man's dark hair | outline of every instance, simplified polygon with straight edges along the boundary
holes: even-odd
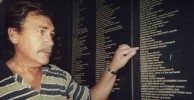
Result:
[[[9,55],[8,55],[9,57],[7,59],[13,56],[14,52],[14,48],[12,43],[10,42],[7,31],[9,27],[14,28],[18,31],[22,31],[22,26],[25,19],[30,12],[32,12],[38,15],[41,15],[46,16],[50,18],[52,21],[52,17],[50,12],[39,3],[35,2],[27,1],[21,1],[19,2],[18,2],[9,10],[8,11],[6,14],[5,19],[5,36],[6,42],[5,44],[8,50],[9,51],[7,51]]]
[[[27,16],[29,12],[33,12],[38,15],[42,15],[47,16],[50,18],[51,18],[50,13],[46,11],[49,11],[47,10],[39,3],[32,2],[28,1],[22,1],[24,2],[19,2],[17,3],[7,12],[5,20],[6,28],[8,29],[10,27],[15,28],[19,31],[21,31],[22,28],[21,27],[23,22]]]

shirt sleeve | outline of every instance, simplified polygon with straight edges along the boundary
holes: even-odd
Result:
[[[72,77],[70,75],[70,82],[67,88],[67,90],[69,93],[69,99],[72,100],[91,100],[91,96],[89,88],[85,87],[87,86],[82,86],[74,81]]]

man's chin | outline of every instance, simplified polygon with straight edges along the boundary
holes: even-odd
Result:
[[[40,57],[36,59],[38,60],[40,64],[44,65],[48,64],[50,59],[50,55],[45,53],[44,54],[39,56]]]
[[[46,65],[50,62],[45,62],[47,63],[43,63],[43,65]]]
[[[49,58],[48,60],[43,60],[39,62],[43,65],[47,65],[49,62]]]

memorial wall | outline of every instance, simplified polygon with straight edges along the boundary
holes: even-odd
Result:
[[[90,87],[95,84],[94,72],[95,74],[95,63],[94,65],[95,59],[95,16],[95,2],[93,3],[87,2],[80,0],[75,0],[77,1],[73,1],[73,7],[72,12],[73,10],[72,17],[72,65],[71,72],[75,80],[80,84]]]
[[[140,0],[139,5],[139,31],[135,32],[134,35],[139,34],[139,40],[138,38],[140,49],[140,55],[139,53],[140,59],[140,84],[141,98],[138,99],[145,100],[193,100],[194,98],[193,91],[194,93],[194,83],[193,85],[194,78],[192,74],[194,70],[193,65],[193,61],[194,57],[192,52],[194,47],[193,42],[193,25],[194,19],[193,21],[194,14],[192,11],[194,3],[188,1],[164,0]]]
[[[194,83],[193,85],[194,78],[192,74],[194,70],[193,65],[194,56],[193,52],[194,48],[193,44],[194,42],[193,38],[194,14],[192,10],[194,5],[191,1],[184,1],[184,2],[172,0],[130,0],[97,0],[92,2],[85,0],[79,0],[76,10],[73,10],[73,49],[72,69],[77,69],[81,70],[80,74],[75,74],[81,85],[83,80],[85,85],[89,83],[91,78],[83,77],[88,75],[88,68],[92,68],[89,70],[96,73],[89,73],[96,79],[91,81],[98,82],[103,71],[109,64],[114,53],[118,45],[124,43],[134,46],[139,46],[140,48],[137,54],[119,73],[110,97],[109,100],[184,100],[182,99],[190,100],[194,99],[193,90],[194,92]],[[72,8],[75,9],[75,4]],[[85,14],[81,13],[85,11]],[[78,1],[73,1],[77,3]]]
[[[130,44],[131,32],[131,21],[130,17],[131,12],[130,8],[131,4],[128,0],[119,1],[115,0],[99,0],[95,1],[87,0],[79,0],[73,1],[72,26],[72,73],[75,80],[79,83],[86,86],[91,87],[98,82],[102,74],[107,66],[109,66],[111,60],[118,46],[119,45],[124,43],[126,44]],[[116,99],[123,99],[120,97],[130,98],[131,83],[130,73],[131,75],[130,68],[130,63],[128,63],[126,67],[119,71],[118,76],[115,83],[113,88],[112,93],[109,99],[111,100]]]

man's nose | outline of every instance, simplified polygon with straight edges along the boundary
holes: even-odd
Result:
[[[50,38],[49,42],[50,46],[53,46],[54,44],[53,38]]]
[[[48,45],[51,46],[55,45],[54,44],[54,41],[52,37],[53,36],[48,36],[46,40]]]

